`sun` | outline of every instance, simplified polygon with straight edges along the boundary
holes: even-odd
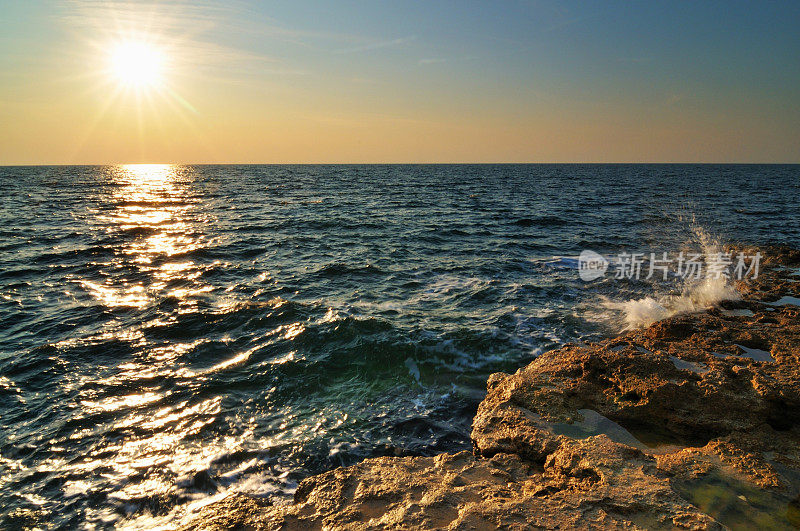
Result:
[[[150,87],[158,85],[163,81],[165,58],[164,54],[157,48],[146,42],[129,41],[117,44],[110,52],[110,71],[114,78],[123,85],[140,88],[145,87]]]

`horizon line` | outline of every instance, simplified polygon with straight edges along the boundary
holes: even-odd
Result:
[[[568,162],[556,161],[545,162],[537,161],[527,161],[523,162],[509,161],[487,162],[470,162],[465,162],[115,162],[93,163],[0,163],[0,167],[6,168],[15,167],[79,167],[112,166],[155,165],[193,166],[366,166],[393,165],[397,166],[406,165],[537,165],[800,165],[800,161],[795,162],[771,161],[754,161],[740,162],[736,161],[716,162],[676,161],[656,161],[652,162],[632,161],[599,162],[573,161]]]

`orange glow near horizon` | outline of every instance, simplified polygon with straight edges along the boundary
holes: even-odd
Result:
[[[270,3],[80,0],[49,10],[35,2],[17,3],[10,9],[0,36],[12,45],[0,70],[0,122],[11,125],[0,130],[0,164],[243,163],[566,162],[796,162],[800,124],[788,46],[776,47],[754,32],[749,39],[731,38],[727,54],[715,46],[698,48],[714,56],[714,62],[701,53],[695,66],[683,49],[678,57],[668,40],[629,35],[630,45],[620,47],[609,31],[598,34],[596,40],[612,39],[605,48],[575,49],[575,36],[587,34],[579,17],[565,25],[559,14],[525,3],[496,10],[504,28],[520,24],[515,40],[498,39],[477,9],[440,14],[442,27],[450,27],[453,18],[464,17],[462,28],[481,28],[477,33],[433,31],[428,8],[408,9],[409,33],[403,36],[380,2],[363,9],[365,17],[330,17],[308,16],[308,8],[279,8]],[[770,77],[755,74],[724,78],[755,64],[754,57],[775,69]],[[694,44],[704,43],[709,32],[698,32]],[[620,15],[647,17],[633,8]],[[783,63],[771,60],[781,53]],[[638,45],[652,47],[647,54]]]

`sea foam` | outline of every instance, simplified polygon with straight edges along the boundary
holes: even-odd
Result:
[[[703,278],[683,281],[680,294],[672,294],[664,296],[651,296],[619,302],[602,297],[601,306],[622,315],[622,329],[625,331],[648,326],[658,321],[680,314],[704,311],[726,300],[739,300],[741,296],[729,278],[723,275],[711,276],[706,274]],[[692,229],[695,241],[701,247],[706,263],[722,250],[721,244],[703,229],[695,225]]]

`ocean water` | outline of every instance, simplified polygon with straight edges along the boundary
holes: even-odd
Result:
[[[607,256],[622,252],[669,252],[735,241],[800,245],[800,166],[752,165],[511,165],[149,166],[5,167],[0,173],[0,528],[31,524],[62,529],[173,526],[198,507],[234,491],[285,498],[303,477],[376,455],[424,455],[469,448],[469,425],[491,372],[512,371],[559,344],[600,338],[641,322],[663,314],[662,297],[687,289],[678,282],[602,278],[588,283],[579,279],[576,256],[586,248]]]

